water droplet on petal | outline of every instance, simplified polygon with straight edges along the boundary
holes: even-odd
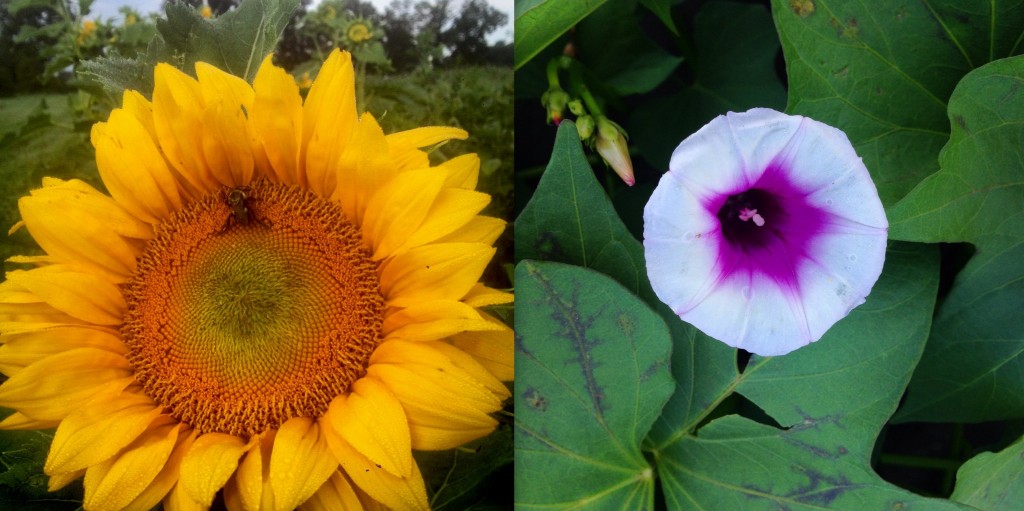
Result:
[[[830,206],[834,204],[834,203],[833,199],[828,199],[824,202],[826,202],[826,205]]]
[[[854,262],[858,261],[857,260],[857,255],[855,254],[849,254],[847,257],[849,261]]]
[[[683,236],[683,241],[687,242],[691,242],[693,241],[695,236],[693,232],[686,232]]]
[[[746,300],[750,300],[751,296],[751,290],[749,286],[745,286],[741,288],[741,293],[744,299]]]

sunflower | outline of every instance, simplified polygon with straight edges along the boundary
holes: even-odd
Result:
[[[370,40],[373,36],[373,31],[367,20],[357,19],[350,23],[346,31],[346,35],[349,41],[353,44],[358,44]]]
[[[10,271],[0,287],[0,370],[10,378],[0,388],[0,405],[17,410],[0,423],[6,429],[57,428],[44,468],[53,491],[84,475],[85,509],[148,509],[162,501],[168,509],[209,508],[220,493],[227,509],[428,509],[425,484],[410,450],[447,450],[493,432],[512,375],[512,330],[480,308],[513,301],[511,295],[478,283],[505,222],[479,214],[491,198],[475,190],[480,160],[467,154],[431,167],[423,148],[468,135],[457,128],[427,127],[385,135],[372,115],[357,116],[350,55],[334,51],[303,102],[293,78],[265,58],[252,85],[203,63],[196,65],[198,81],[168,65],[157,66],[152,103],[136,91],[126,91],[122,106],[91,130],[98,166],[109,197],[81,181],[49,179],[18,203],[24,225],[46,255],[12,258],[32,269]]]

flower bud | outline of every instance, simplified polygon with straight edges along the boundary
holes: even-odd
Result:
[[[570,99],[569,94],[556,85],[552,87],[543,94],[541,100],[547,111],[547,121],[552,122],[556,125],[560,124],[563,118],[565,108]]]
[[[595,146],[598,152],[604,160],[619,176],[628,186],[632,186],[635,182],[632,165],[623,131],[617,124],[600,115],[597,120],[598,137]]]
[[[581,140],[586,140],[590,138],[594,131],[595,125],[593,117],[585,114],[576,119],[576,127]]]

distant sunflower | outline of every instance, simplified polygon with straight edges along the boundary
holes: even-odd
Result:
[[[265,58],[252,85],[200,62],[196,80],[167,65],[157,66],[152,103],[133,90],[125,93],[123,105],[92,130],[98,166],[110,197],[77,180],[44,179],[43,187],[18,201],[23,223],[47,255],[12,259],[36,267],[9,272],[0,287],[0,370],[10,378],[0,387],[0,405],[17,411],[0,423],[3,429],[57,428],[44,468],[53,491],[84,475],[85,509],[148,509],[162,501],[169,510],[211,506],[220,490],[227,509],[291,509],[428,508],[424,482],[410,451],[449,449],[492,432],[512,375],[512,330],[479,308],[512,301],[512,296],[478,283],[505,222],[478,214],[491,199],[475,189],[480,160],[464,154],[432,168],[422,148],[467,135],[460,129],[427,126],[386,136],[370,114],[357,117],[350,55],[336,50],[326,61],[304,104],[293,78]]]
[[[360,19],[356,19],[350,23],[346,31],[346,35],[349,41],[354,44],[365,42],[373,37],[373,30],[370,26],[368,21]]]

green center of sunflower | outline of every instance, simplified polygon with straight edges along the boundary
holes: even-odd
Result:
[[[377,268],[363,242],[359,230],[347,221],[339,206],[300,188],[260,181],[244,189],[226,189],[189,204],[164,223],[139,259],[136,275],[123,287],[129,310],[122,331],[137,378],[147,394],[168,409],[169,413],[203,433],[214,431],[246,436],[274,428],[294,416],[318,417],[325,413],[331,400],[364,374],[370,355],[380,341],[384,304],[379,288]]]

